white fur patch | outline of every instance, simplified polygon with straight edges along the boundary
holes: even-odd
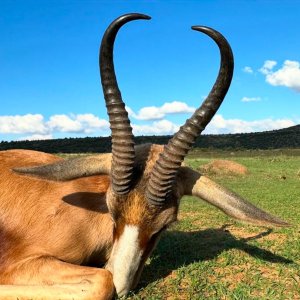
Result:
[[[119,297],[128,293],[130,289],[135,276],[140,264],[142,255],[142,251],[139,246],[138,235],[139,235],[139,231],[138,227],[131,225],[125,225],[124,230],[118,241],[116,241],[113,247],[112,253],[107,265],[106,268],[112,272],[114,284]]]

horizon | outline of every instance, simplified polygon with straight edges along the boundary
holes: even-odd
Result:
[[[106,138],[111,139],[111,135],[106,135],[104,136],[87,136],[83,137],[79,136],[71,137],[63,137],[47,139],[43,139],[39,140],[40,139],[28,140],[19,140],[3,141],[5,140],[0,141],[0,143],[8,143],[37,142],[51,140],[69,139],[73,139],[98,138]],[[300,124],[296,125],[293,125],[293,126],[270,130],[264,131],[255,132],[235,133],[202,133],[201,136],[214,136],[235,135],[244,135],[250,134],[248,135],[259,134],[263,134],[272,132],[276,132],[284,130],[287,130],[291,128],[299,127],[300,129]],[[138,138],[149,137],[149,138],[156,137],[168,137],[172,138],[173,134],[167,134],[163,135],[135,135],[134,138]]]
[[[120,31],[116,40],[114,55],[117,78],[135,135],[172,135],[199,106],[213,85],[218,72],[220,60],[217,46],[206,35],[189,29],[194,25],[210,26],[222,33],[231,45],[235,59],[235,69],[231,86],[222,106],[208,126],[204,134],[248,133],[275,130],[300,124],[300,42],[297,37],[300,24],[300,4],[293,1],[258,1],[254,2],[240,1],[171,1],[167,3],[162,1],[98,1],[56,1],[26,1],[26,5],[20,1],[2,1],[0,5],[0,33],[2,38],[0,52],[0,97],[2,105],[0,115],[0,141],[35,140],[80,137],[110,136],[110,132],[100,80],[98,66],[98,51],[101,38],[108,25],[117,17],[127,12],[138,12],[150,15],[152,19],[148,21],[140,20],[128,23]]]

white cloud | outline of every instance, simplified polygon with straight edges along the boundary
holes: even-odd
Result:
[[[288,119],[274,119],[270,118],[258,120],[251,121],[247,121],[239,119],[226,119],[221,115],[217,113],[208,126],[204,133],[207,134],[214,134],[237,133],[244,133],[264,131],[273,130],[277,129],[284,128],[296,125],[296,121]],[[180,125],[178,125],[166,120],[154,121],[151,125],[133,125],[133,131],[135,135],[164,135],[173,134],[179,130]]]
[[[259,97],[244,97],[240,100],[243,102],[254,102],[261,101],[261,98]]]
[[[205,131],[206,134],[213,134],[234,133],[238,133],[255,132],[273,130],[293,126],[297,124],[294,121],[289,119],[274,119],[270,118],[266,119],[250,121],[247,121],[239,119],[225,119],[221,114],[217,114],[212,120]]]
[[[226,119],[221,115],[217,113],[208,126],[204,133],[207,134],[214,134],[237,133],[241,133],[265,131],[272,130],[294,126],[298,122],[288,119],[274,119],[270,118],[258,120],[251,121],[247,121],[239,119]],[[162,120],[160,121],[156,121],[149,125],[137,125],[133,124],[133,131],[135,135],[164,135],[173,134],[179,130],[180,125],[171,122],[166,120]]]
[[[76,119],[80,122],[84,129],[84,132],[87,133],[94,132],[100,130],[108,130],[109,128],[109,123],[107,120],[101,119],[100,119],[96,116],[92,114],[79,114],[81,115],[77,115]]]
[[[258,70],[263,74],[266,75],[272,72],[272,70],[277,64],[277,62],[272,60],[267,60],[263,63],[265,64]]]
[[[17,140],[23,141],[21,140],[28,140],[30,141],[35,140],[46,140],[55,138],[51,135],[53,134],[44,134],[46,135],[38,134],[32,134],[34,135],[26,136],[22,137]]]
[[[253,73],[253,69],[251,67],[247,66],[246,65],[243,69],[242,68],[243,72],[251,74]]]
[[[170,103],[166,103],[162,106],[161,107],[161,111],[165,113],[166,114],[170,114],[187,113],[191,113],[195,111],[195,108],[193,107],[189,107],[186,103],[177,101],[174,101]]]
[[[195,107],[189,107],[186,103],[177,101],[172,101],[174,102],[168,103],[168,102],[159,107],[155,106],[150,106],[141,108],[138,112],[137,115],[131,108],[127,107],[126,108],[127,110],[129,115],[136,119],[141,120],[157,120],[162,119],[168,114],[176,114],[187,113],[191,113],[195,111]]]
[[[134,117],[135,115],[134,111],[129,107],[127,106],[125,106],[126,111],[128,112],[128,116],[130,117]]]
[[[45,134],[48,130],[44,123],[44,119],[42,115],[40,114],[25,114],[27,115],[4,116],[0,116],[0,133],[5,134],[10,133],[14,134],[33,133]]]
[[[135,135],[169,135],[174,133],[178,131],[179,130],[179,126],[167,120],[159,120],[161,121],[156,121],[154,122],[150,125],[140,125],[132,124],[134,136]]]
[[[55,134],[63,133],[67,136],[72,133],[76,135],[88,134],[105,135],[110,134],[109,125],[108,121],[99,118],[92,114],[64,115],[54,115],[50,117],[48,121],[45,121],[43,115],[36,115],[12,116],[0,116],[0,134],[19,134],[15,139],[22,140],[38,140],[55,138]],[[212,120],[205,131],[206,134],[238,133],[264,131],[278,129],[291,126],[296,125],[300,120],[282,119],[274,119],[270,118],[261,120],[247,121],[239,119],[226,119],[218,113]],[[171,135],[178,131],[181,124],[176,124],[163,118],[162,120],[154,121],[147,124],[132,124],[134,135]],[[61,134],[59,136],[65,136]]]
[[[98,130],[105,130],[109,128],[109,122],[103,119],[99,119],[99,118],[92,114],[83,114],[67,116],[69,115],[52,115],[47,123],[47,125],[52,132],[59,132],[82,133],[90,133],[94,132]]]
[[[274,86],[284,86],[300,92],[300,64],[298,61],[294,61],[286,60],[281,68],[274,72],[270,72],[266,74],[266,81],[270,84]]]
[[[59,132],[68,133],[80,133],[87,134],[109,130],[109,123],[107,120],[101,119],[92,114],[64,115],[65,114],[51,116],[47,122],[41,114],[28,114],[22,116],[18,115],[12,116],[0,116],[0,134],[19,134],[26,135],[18,139],[25,139],[29,140],[36,139],[49,139],[53,138],[53,133]]]
[[[74,118],[69,117],[71,116],[65,115],[52,115],[47,123],[47,124],[51,130],[51,131],[66,132],[74,132],[78,133],[82,132],[83,128],[80,122]]]
[[[139,110],[138,114],[134,114],[133,117],[139,120],[151,120],[162,119],[165,115],[161,110],[159,107],[151,106],[153,107],[145,107]]]

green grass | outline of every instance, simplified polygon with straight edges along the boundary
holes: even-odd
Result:
[[[242,224],[231,219],[216,209],[193,197],[186,197],[182,200],[177,224],[171,227],[163,236],[159,244],[146,265],[137,289],[125,299],[250,299],[300,299],[300,151],[242,151],[236,152],[216,151],[202,151],[196,150],[190,154],[186,160],[186,164],[196,169],[208,162],[214,157],[233,160],[246,166],[250,172],[247,176],[229,176],[211,175],[212,179],[237,192],[258,206],[277,215],[294,225],[290,228],[278,229],[270,229]]]

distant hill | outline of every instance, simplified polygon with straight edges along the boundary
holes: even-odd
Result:
[[[295,126],[283,129],[263,132],[234,134],[212,135],[201,135],[197,140],[194,147],[205,148],[230,149],[269,149],[292,148],[300,148],[300,125]],[[111,137],[88,137],[86,138],[70,138],[46,140],[28,141],[0,142],[0,150],[15,149],[28,149],[41,151],[51,153],[69,153],[100,152],[102,153],[111,151]],[[171,136],[140,136],[135,138],[136,144],[148,143],[165,144],[167,143]]]

